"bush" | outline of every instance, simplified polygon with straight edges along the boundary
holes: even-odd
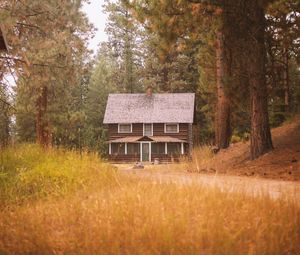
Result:
[[[19,203],[25,200],[49,196],[49,195],[60,196],[74,190],[82,188],[88,188],[92,183],[103,184],[112,183],[110,179],[115,178],[113,169],[109,164],[102,162],[96,154],[85,153],[81,154],[75,151],[68,151],[61,149],[51,149],[45,150],[34,144],[24,144],[19,146],[6,149],[0,153],[0,200],[2,204],[10,202]]]

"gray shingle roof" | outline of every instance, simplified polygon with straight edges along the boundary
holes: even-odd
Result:
[[[154,94],[151,96],[144,94],[109,94],[103,124],[130,123],[193,123],[195,94],[193,93],[166,93],[164,94]]]

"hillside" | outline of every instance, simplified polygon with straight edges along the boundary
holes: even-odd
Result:
[[[200,167],[202,172],[214,172],[238,175],[254,176],[258,176],[266,178],[271,178],[289,180],[300,180],[300,118],[297,119],[272,130],[274,150],[253,161],[250,160],[249,151],[249,142],[242,142],[234,144],[228,149],[220,152],[207,164],[203,167]]]

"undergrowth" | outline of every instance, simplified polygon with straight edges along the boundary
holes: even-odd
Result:
[[[14,204],[22,203],[27,200],[32,200],[44,197],[53,196],[59,197],[72,191],[84,188],[88,188],[93,183],[99,185],[105,185],[111,182],[114,177],[114,171],[110,165],[102,162],[96,154],[86,153],[79,154],[77,151],[69,151],[62,149],[45,149],[33,144],[23,144],[0,151],[0,199],[1,205]]]

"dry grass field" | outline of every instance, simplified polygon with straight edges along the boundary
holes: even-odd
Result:
[[[183,185],[163,183],[155,183],[149,180],[132,177],[116,172],[114,168],[100,161],[93,155],[85,154],[81,156],[75,152],[58,150],[44,151],[32,145],[26,145],[1,152],[1,171],[0,250],[0,254],[300,254],[300,206],[294,198],[294,194],[287,194],[275,200],[262,193],[258,196],[249,196],[241,187],[240,192],[234,193],[214,187],[208,187],[197,184]]]

